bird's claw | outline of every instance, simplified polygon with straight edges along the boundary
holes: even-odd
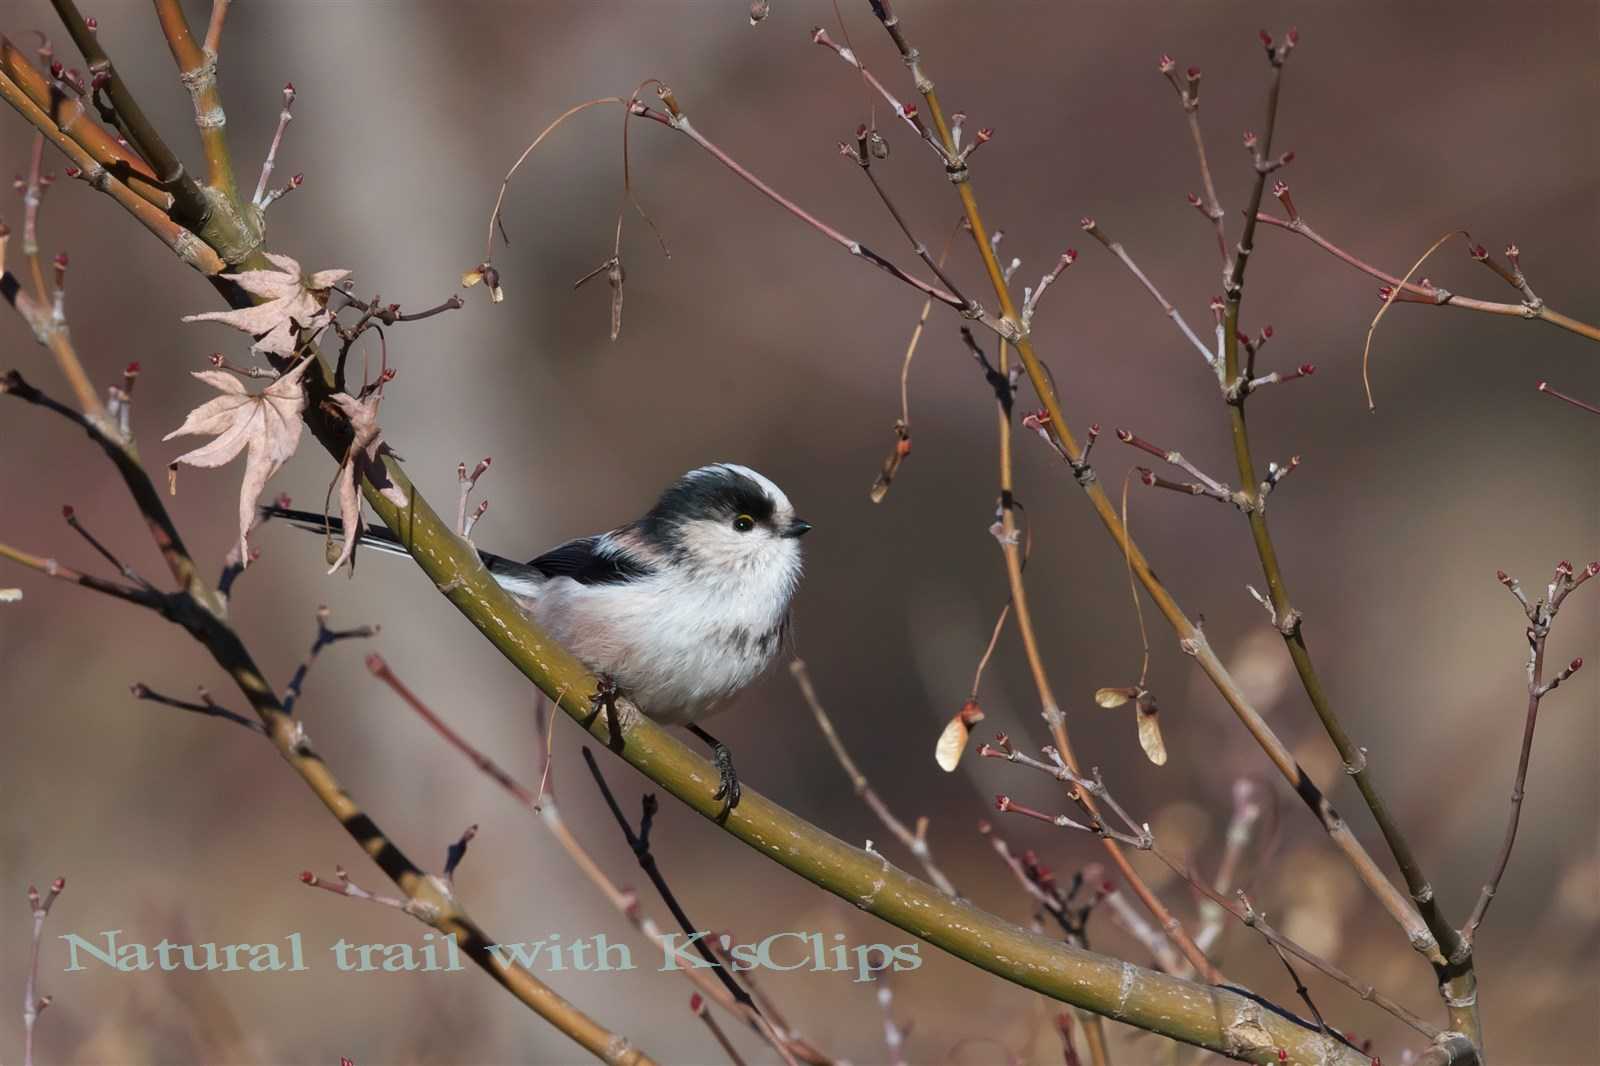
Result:
[[[730,811],[739,804],[741,796],[741,788],[733,762],[731,752],[725,745],[718,744],[714,750],[714,763],[719,773],[719,786],[712,799],[725,800],[725,810]]]
[[[624,746],[624,740],[621,723],[616,704],[619,690],[614,680],[604,674],[597,678],[596,690],[591,702],[591,712],[582,724],[585,730],[589,729],[602,710],[606,712],[609,734],[608,745],[615,751],[621,751]]]

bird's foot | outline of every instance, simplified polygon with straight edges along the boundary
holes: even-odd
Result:
[[[719,785],[712,799],[724,800],[723,818],[738,805],[741,797],[741,787],[734,766],[731,751],[727,746],[698,726],[692,724],[687,727],[694,735],[712,748],[713,761],[718,771]]]
[[[584,720],[582,724],[586,731],[591,728],[595,720],[603,710],[606,714],[609,734],[608,745],[613,751],[621,751],[624,746],[622,728],[616,702],[619,690],[614,680],[606,675],[600,675],[597,679],[596,691],[591,700],[591,712]]]

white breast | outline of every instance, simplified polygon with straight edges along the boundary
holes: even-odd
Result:
[[[798,570],[797,566],[687,575],[671,570],[621,584],[584,585],[565,577],[542,582],[538,588],[513,590],[535,619],[593,671],[607,676],[653,720],[680,725],[705,717],[758,677],[770,663],[782,643]]]

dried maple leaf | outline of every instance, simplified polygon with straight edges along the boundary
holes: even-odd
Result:
[[[346,277],[351,272],[342,269],[326,270],[304,277],[300,264],[289,256],[264,253],[278,270],[252,270],[224,275],[252,295],[263,298],[263,302],[244,308],[184,316],[183,322],[219,321],[248,333],[256,338],[252,346],[253,351],[287,357],[293,355],[302,330],[312,342],[333,320],[327,305],[327,294],[332,285]]]
[[[327,573],[332,574],[347,562],[353,563],[353,553],[364,523],[359,486],[363,477],[371,483],[388,499],[401,508],[407,504],[405,496],[388,478],[381,456],[387,450],[376,419],[382,393],[375,391],[365,399],[358,399],[345,393],[336,393],[328,399],[349,421],[354,436],[329,491],[330,496],[337,490],[342,521],[343,539],[341,552]]]
[[[266,483],[296,451],[302,427],[300,415],[306,401],[301,379],[311,360],[306,359],[281,376],[259,394],[250,394],[236,376],[221,370],[195,371],[192,375],[223,393],[192,410],[179,428],[163,437],[164,442],[180,435],[209,434],[217,439],[180,456],[174,462],[200,467],[219,467],[246,451],[246,462],[239,500],[240,558],[247,563],[249,554],[244,539],[255,517],[256,503]]]

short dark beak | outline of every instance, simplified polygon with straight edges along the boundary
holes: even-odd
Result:
[[[791,538],[799,538],[808,532],[813,528],[810,523],[799,519],[795,519],[790,522],[783,536]]]

